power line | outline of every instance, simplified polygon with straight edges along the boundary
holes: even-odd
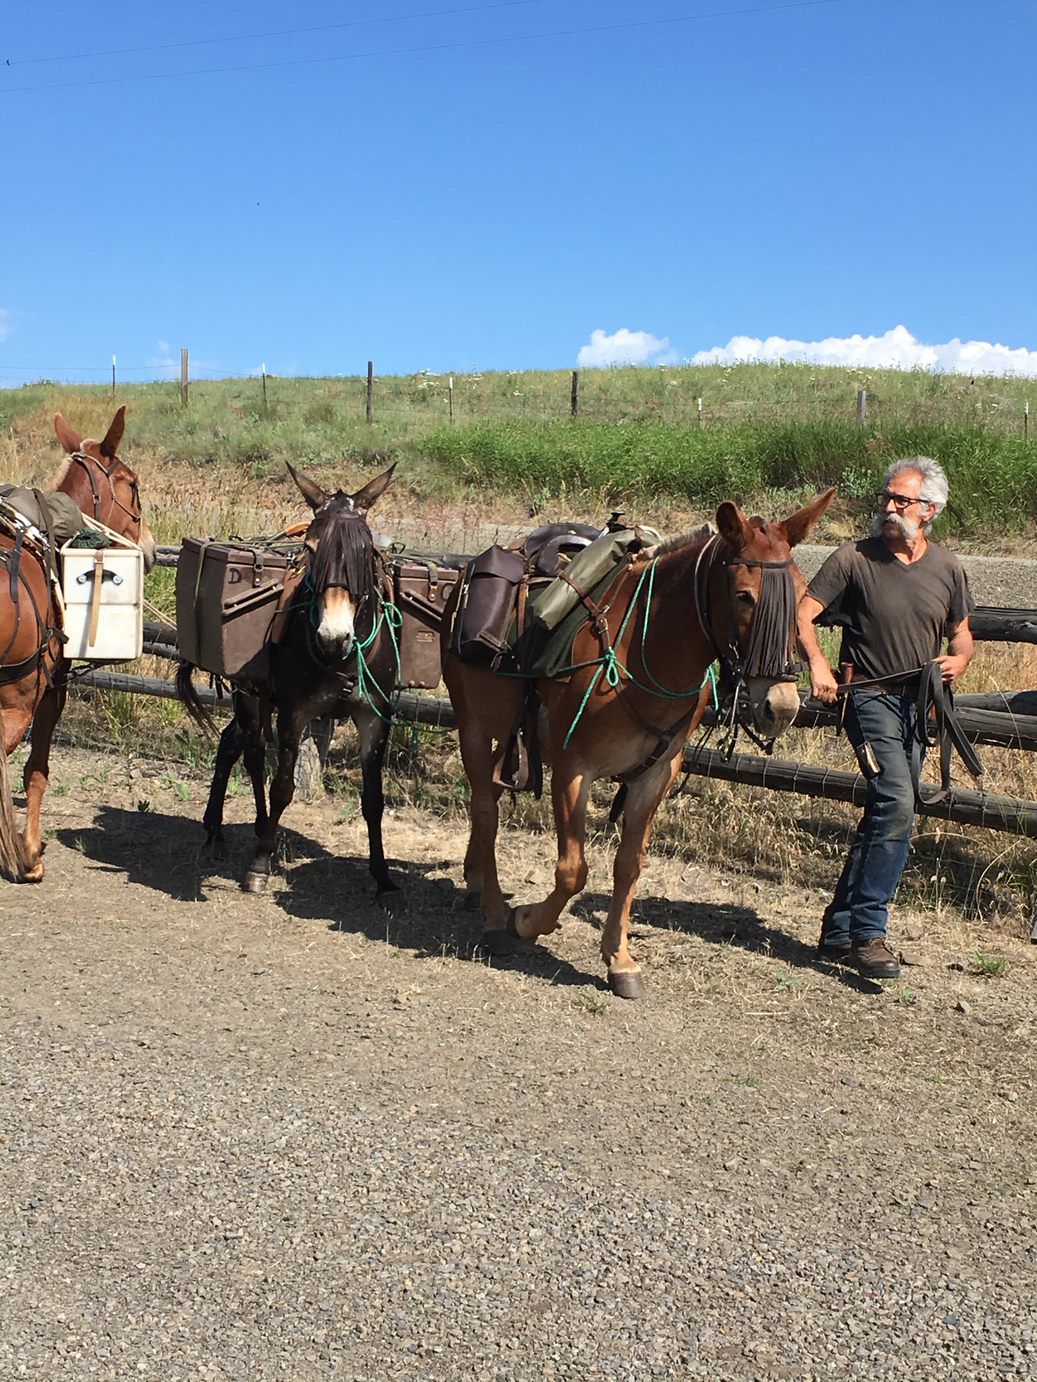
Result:
[[[5,66],[37,65],[53,62],[76,61],[182,49],[201,46],[241,42],[274,37],[284,37],[416,20],[486,12],[536,4],[552,3],[552,0],[498,0],[494,3],[345,21],[329,24],[187,40],[162,44],[103,50],[81,53],[5,60]]]
[[[390,56],[408,56],[548,39],[644,29],[707,20],[763,14],[841,4],[849,0],[788,0],[777,5],[760,5],[731,10],[721,10],[646,20],[628,21],[609,25],[587,26],[525,34],[446,42],[437,44],[253,64],[106,78],[77,82],[66,82],[7,88],[0,91],[0,95],[53,90],[67,91],[71,89],[200,76],[223,75],[334,63]]]

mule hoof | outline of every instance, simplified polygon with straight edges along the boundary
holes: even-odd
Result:
[[[265,891],[268,881],[269,875],[265,873],[249,871],[246,875],[243,885],[243,890],[252,894],[258,894]]]
[[[644,987],[641,974],[637,972],[609,972],[608,981],[610,989],[615,996],[625,999],[641,999],[644,994]]]
[[[376,893],[376,904],[385,911],[394,915],[402,911],[405,901],[404,895],[401,889],[395,884],[388,884],[378,889]]]
[[[494,957],[508,957],[532,948],[532,943],[525,941],[510,928],[506,929],[497,928],[483,931],[478,942],[479,949],[485,954]]]

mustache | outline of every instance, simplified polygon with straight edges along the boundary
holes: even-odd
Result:
[[[898,513],[887,514],[879,512],[872,517],[870,531],[874,538],[882,535],[885,523],[889,522],[895,525],[903,536],[910,540],[917,538],[921,530],[920,524]]]

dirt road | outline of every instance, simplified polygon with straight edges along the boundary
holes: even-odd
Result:
[[[3,886],[0,981],[0,1378],[459,1378],[1023,1378],[1034,1375],[1034,949],[901,913],[896,936],[913,962],[901,983],[878,988],[811,964],[819,896],[701,872],[688,860],[650,859],[635,936],[650,996],[635,1006],[607,994],[596,952],[609,860],[601,839],[593,849],[591,890],[561,931],[530,954],[492,967],[477,954],[475,920],[460,904],[461,825],[397,810],[385,829],[407,904],[393,916],[374,906],[352,801],[291,809],[285,874],[258,900],[237,890],[250,832],[236,825],[228,867],[199,861],[201,785],[63,748],[48,809],[48,877],[39,888]],[[544,887],[552,866],[549,840],[506,830],[504,874],[523,896]],[[1008,972],[977,972],[977,949],[1005,957]]]

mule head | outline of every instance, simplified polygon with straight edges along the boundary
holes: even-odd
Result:
[[[719,604],[727,609],[727,644],[742,669],[755,730],[770,740],[785,732],[795,720],[800,704],[795,678],[796,610],[806,585],[791,555],[793,547],[804,540],[831,502],[835,492],[833,487],[781,522],[768,523],[759,517],[747,518],[735,502],[725,501],[717,510],[716,523],[727,549],[721,564],[726,591]],[[717,633],[724,627],[720,617]]]
[[[304,538],[308,583],[311,599],[311,617],[320,651],[330,659],[348,659],[356,642],[372,629],[377,615],[378,594],[376,549],[365,515],[390,484],[395,465],[351,495],[341,490],[330,493],[319,484],[286,462],[290,474],[314,514]]]
[[[99,441],[80,436],[58,412],[54,418],[55,433],[69,456],[59,470],[54,487],[71,496],[85,514],[140,546],[143,552],[145,571],[150,570],[156,560],[156,548],[152,532],[143,516],[136,473],[117,455],[124,432],[126,408],[122,406],[117,411],[103,439]]]

